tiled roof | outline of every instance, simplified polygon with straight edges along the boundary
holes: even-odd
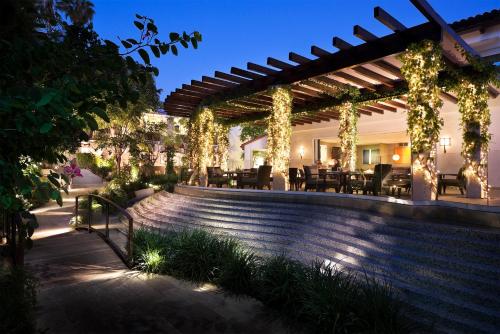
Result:
[[[500,9],[494,9],[494,10],[473,16],[451,23],[450,26],[457,32],[464,32],[475,29],[488,27],[493,25],[500,24]]]

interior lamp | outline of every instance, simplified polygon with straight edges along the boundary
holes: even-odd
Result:
[[[400,155],[396,153],[394,153],[392,157],[392,160],[397,162],[398,161],[400,160]]]
[[[447,147],[451,146],[451,138],[449,137],[441,137],[440,140],[440,146],[444,147],[443,148],[443,152],[446,153],[446,147]]]

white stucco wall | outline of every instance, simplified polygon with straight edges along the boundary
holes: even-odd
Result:
[[[248,168],[252,168],[252,161],[253,163],[252,156],[252,152],[255,150],[265,150],[267,146],[267,137],[262,137],[258,139],[249,143],[244,146],[244,159],[243,168],[247,169]]]
[[[438,145],[437,156],[437,168],[443,173],[456,173],[464,161],[461,156],[462,136],[462,131],[460,127],[460,116],[457,105],[445,101],[440,113],[444,121],[444,125],[441,132],[441,137],[451,137],[451,146],[447,148],[447,153],[443,153],[443,148]],[[293,127],[291,153],[291,167],[298,167],[313,163],[314,155],[313,140],[317,139],[337,137],[338,131],[338,121],[333,121],[301,125]],[[383,115],[375,114],[371,116],[361,116],[358,125],[358,132],[360,137],[372,141],[391,133],[399,134],[406,129],[406,112],[399,110],[395,113],[387,112]],[[492,122],[490,129],[492,136],[489,155],[489,183],[494,187],[500,187],[500,97],[489,101]],[[304,150],[304,156],[300,159],[299,151],[302,146]]]

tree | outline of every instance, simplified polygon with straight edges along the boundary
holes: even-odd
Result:
[[[187,47],[189,42],[195,49],[202,36],[198,33],[171,33],[169,43],[157,39],[158,31],[152,19],[139,15],[134,23],[138,30],[140,38],[121,40],[124,52],[113,41],[101,40],[90,24],[77,24],[62,19],[57,6],[63,1],[5,0],[0,3],[1,18],[0,23],[0,116],[2,120],[0,127],[0,209],[7,212],[12,231],[19,231],[18,235],[10,235],[9,244],[23,244],[33,233],[33,221],[26,217],[25,201],[31,197],[34,188],[41,186],[43,181],[40,175],[30,170],[30,163],[63,163],[66,159],[63,152],[74,152],[81,141],[88,139],[87,131],[98,129],[97,117],[109,122],[107,107],[115,104],[125,109],[129,102],[137,101],[139,95],[131,83],[145,83],[149,73],[158,74],[158,70],[151,65],[148,50],[157,57],[171,52],[177,54],[177,43]],[[49,176],[50,188],[47,192],[51,198],[62,202],[60,192],[65,186],[59,182],[59,176],[52,171]],[[136,51],[145,63],[139,64],[130,55]]]
[[[138,95],[137,101],[132,103],[128,103],[126,107],[123,107],[118,104],[109,105],[107,109],[107,114],[109,117],[109,122],[100,122],[99,130],[97,130],[94,137],[99,147],[109,149],[112,151],[115,162],[117,175],[121,173],[122,162],[122,158],[125,152],[138,140],[137,135],[133,137],[134,131],[137,131],[141,124],[141,117],[147,111],[155,111],[159,106],[159,96],[152,76],[148,74],[147,79],[144,83],[132,83]]]
[[[95,13],[93,5],[90,1],[84,0],[62,0],[56,4],[56,8],[64,13],[71,21],[75,25],[84,25],[92,21],[92,19]]]
[[[130,151],[132,156],[143,166],[142,172],[147,176],[153,175],[153,169],[163,149],[163,141],[167,133],[167,124],[163,122],[148,122],[146,121],[131,134],[132,142]]]

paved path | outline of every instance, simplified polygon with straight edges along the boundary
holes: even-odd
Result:
[[[63,208],[51,205],[35,211],[39,221],[40,226],[35,235],[35,247],[26,256],[27,265],[40,279],[40,287],[38,305],[38,327],[48,333],[286,333],[280,322],[272,319],[265,308],[255,300],[228,297],[210,285],[197,286],[176,280],[168,276],[148,275],[127,269],[111,249],[97,235],[74,231],[68,227],[67,222],[72,217],[73,197],[65,198]]]

